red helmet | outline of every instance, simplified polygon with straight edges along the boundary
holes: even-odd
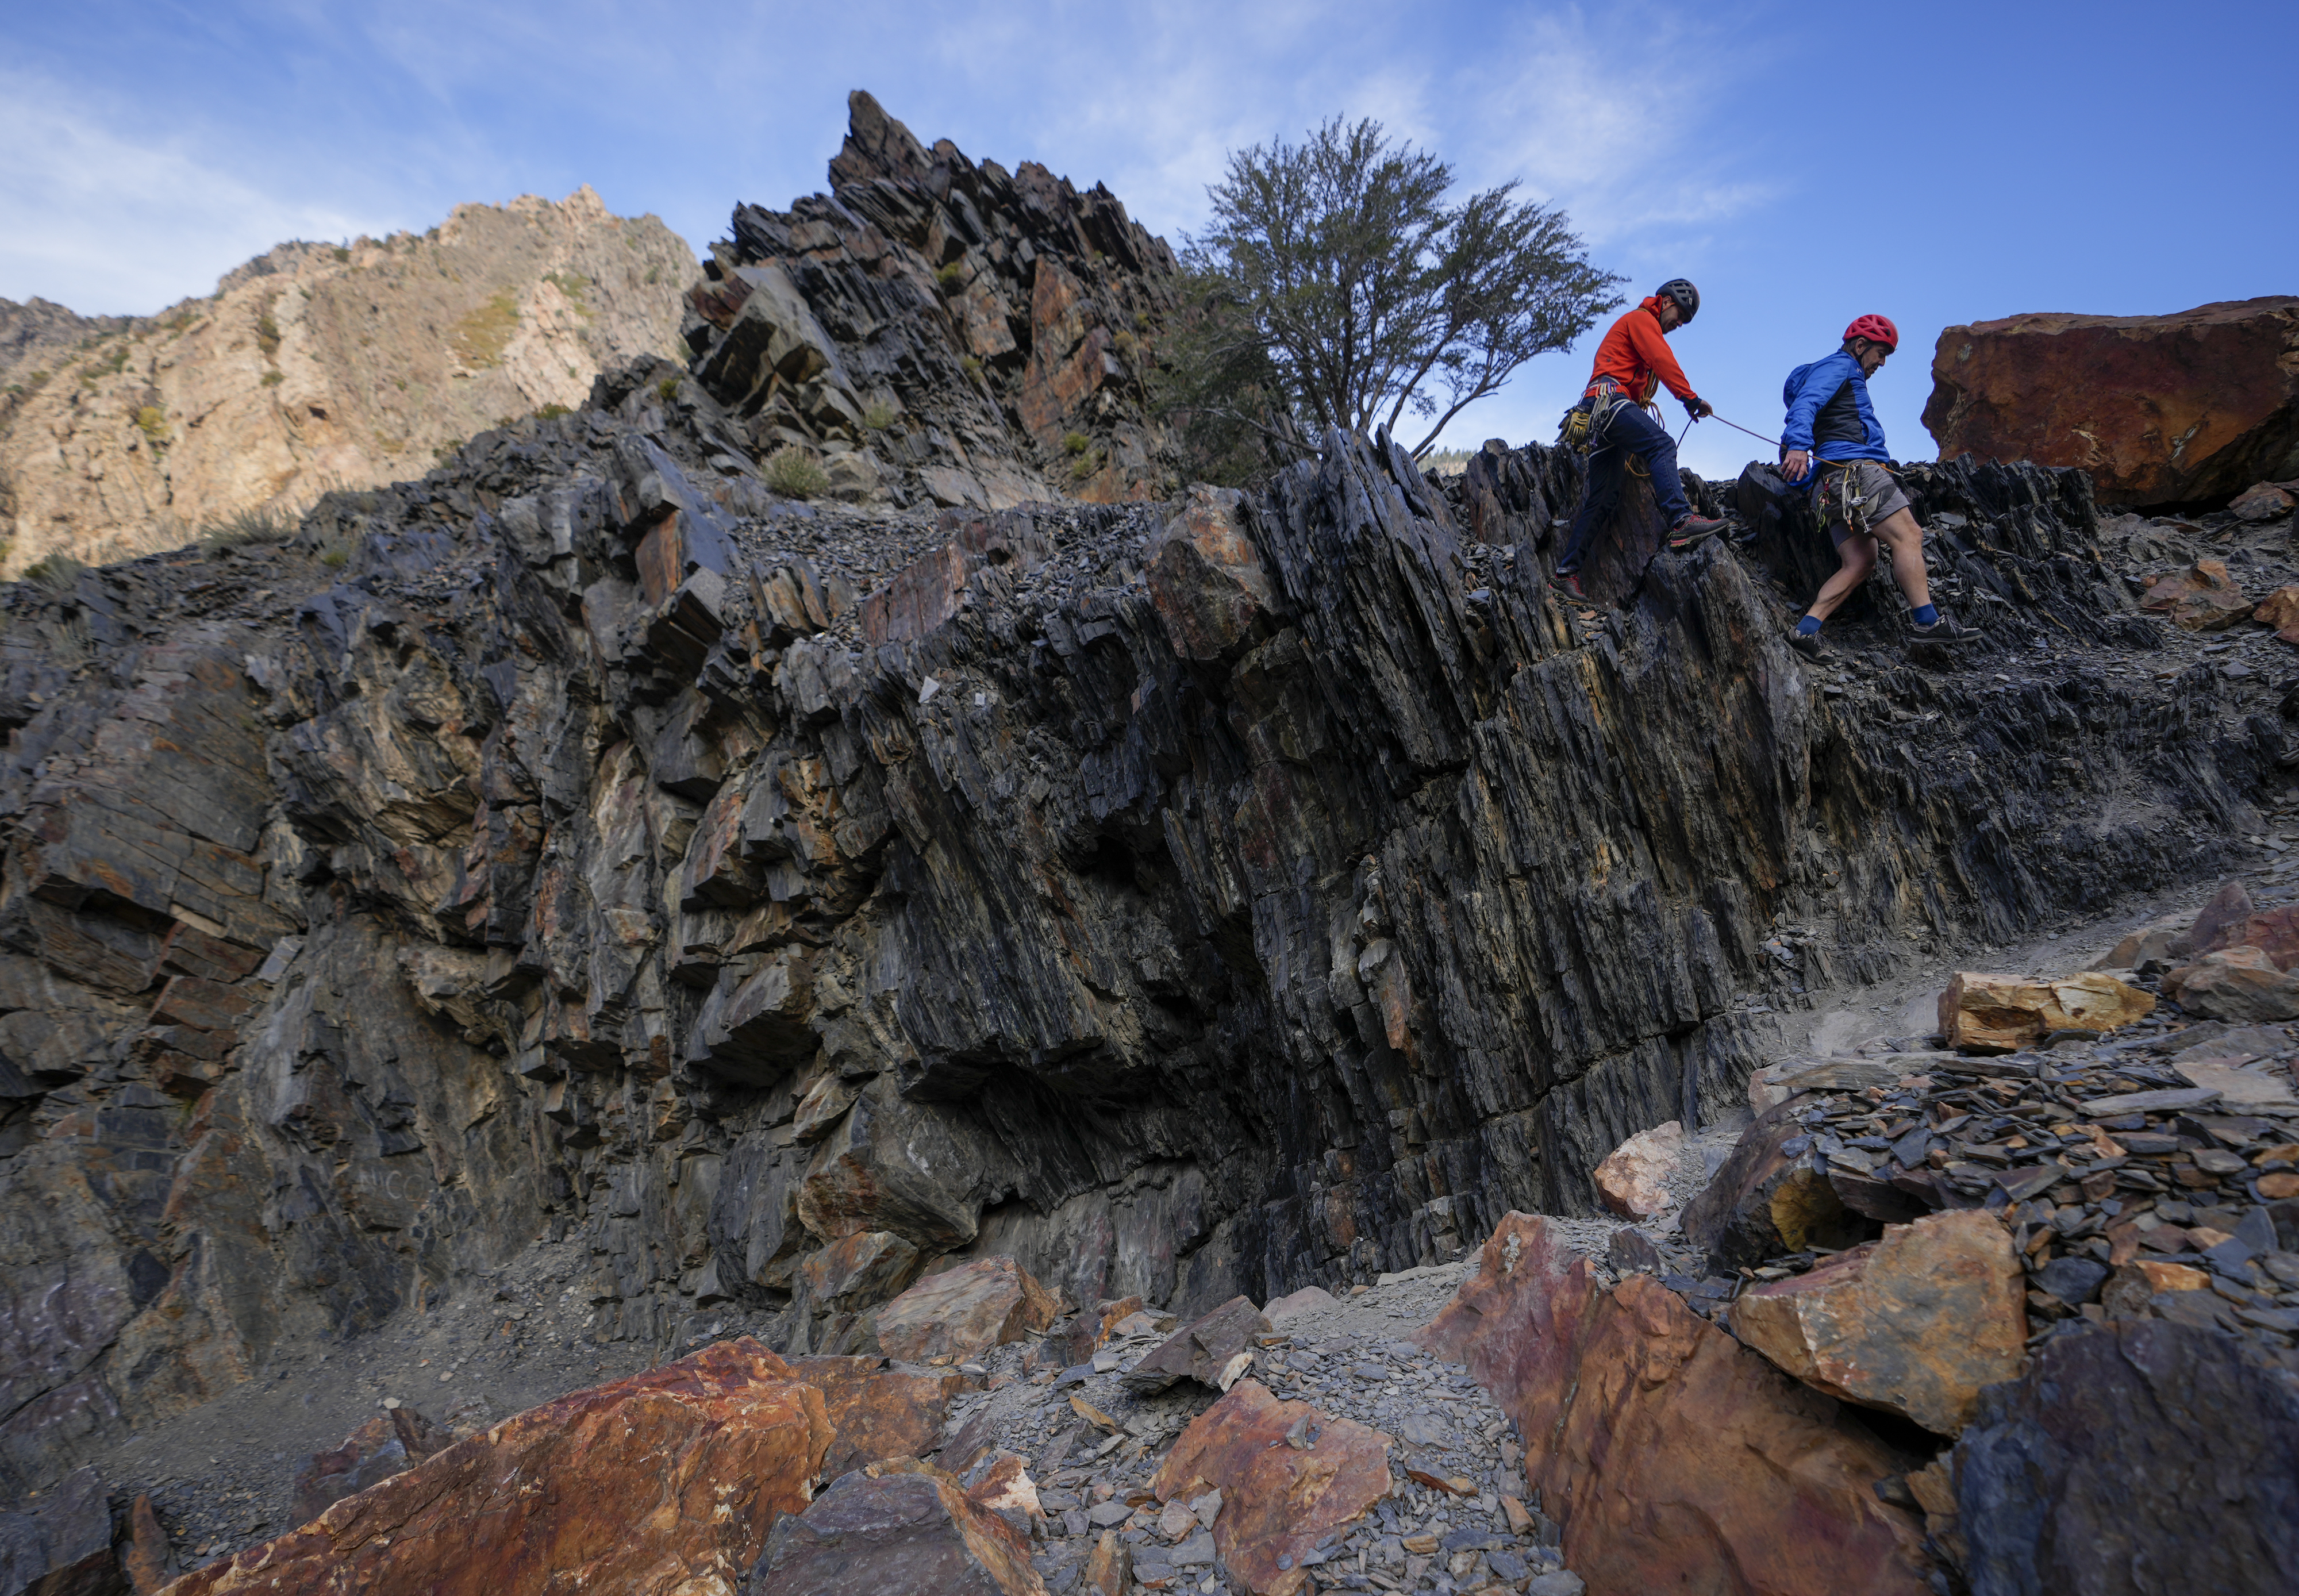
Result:
[[[1844,342],[1861,337],[1882,345],[1896,351],[1899,339],[1896,327],[1888,318],[1876,314],[1865,314],[1855,319],[1847,328],[1843,335]]]

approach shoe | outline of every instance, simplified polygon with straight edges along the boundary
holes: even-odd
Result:
[[[1805,658],[1815,661],[1826,658],[1829,652],[1818,632],[1807,634],[1793,629],[1786,636],[1789,645]]]
[[[1979,636],[1976,631],[1962,625],[1943,611],[1937,621],[1930,626],[1911,624],[1910,641],[1930,644],[1962,644],[1976,641]]]
[[[1590,602],[1582,588],[1577,572],[1562,572],[1552,575],[1549,586],[1574,601],[1584,603]]]
[[[1729,524],[1726,520],[1707,519],[1696,515],[1686,518],[1672,530],[1667,540],[1667,545],[1671,552],[1681,553],[1688,550],[1723,531]]]

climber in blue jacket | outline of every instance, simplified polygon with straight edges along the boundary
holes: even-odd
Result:
[[[1899,335],[1890,319],[1869,313],[1849,324],[1838,352],[1792,370],[1784,387],[1783,475],[1795,483],[1812,479],[1814,508],[1835,543],[1840,562],[1788,640],[1799,652],[1816,660],[1825,653],[1819,636],[1822,624],[1874,569],[1880,540],[1891,550],[1895,579],[1911,605],[1913,637],[1925,642],[1963,643],[1974,636],[1931,603],[1920,528],[1905,495],[1889,470],[1884,433],[1871,407],[1866,383],[1896,349]]]

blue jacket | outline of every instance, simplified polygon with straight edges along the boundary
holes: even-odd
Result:
[[[1853,354],[1840,350],[1822,360],[1798,367],[1789,375],[1782,394],[1788,414],[1781,442],[1789,449],[1803,449],[1828,461],[1869,460],[1888,461],[1883,431],[1871,406],[1863,372]]]

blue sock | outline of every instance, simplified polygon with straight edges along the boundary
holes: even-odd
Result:
[[[1917,626],[1930,627],[1938,621],[1938,611],[1936,605],[1929,603],[1913,609],[1912,619]]]
[[[1822,630],[1822,621],[1818,618],[1807,613],[1798,623],[1796,628],[1797,635],[1802,636],[1816,636]]]

